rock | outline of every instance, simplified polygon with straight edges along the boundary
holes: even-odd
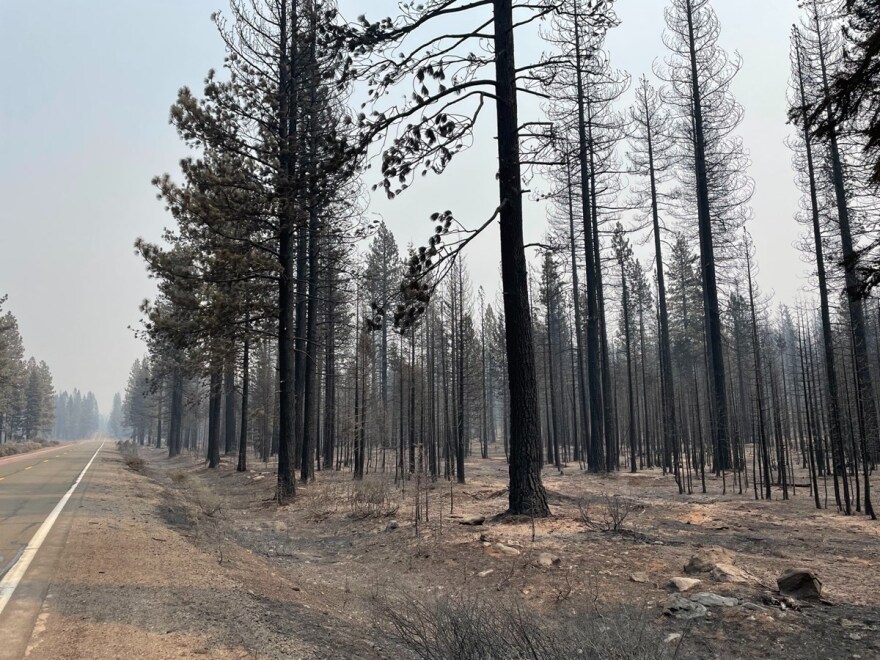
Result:
[[[499,542],[494,544],[493,548],[497,551],[503,555],[512,557],[520,555],[520,551],[517,549],[506,545]]]
[[[480,578],[486,577],[494,572],[494,569],[488,569],[483,571],[482,571],[477,574]]]
[[[486,517],[484,516],[469,516],[459,520],[459,524],[469,526],[478,526],[482,525],[485,521]]]
[[[645,573],[641,572],[637,572],[630,575],[630,580],[636,583],[647,583],[649,580],[649,576]]]
[[[536,565],[542,567],[549,568],[554,566],[558,566],[561,562],[560,558],[547,552],[541,552],[538,556],[535,562]]]
[[[787,569],[777,580],[777,583],[780,594],[791,597],[801,599],[821,599],[822,583],[817,576],[808,569],[801,568]]]
[[[668,600],[663,613],[676,619],[687,620],[705,617],[708,613],[707,608],[701,604],[684,598],[676,594],[672,594]]]
[[[681,639],[683,634],[679,633],[671,633],[665,638],[664,642],[666,643],[670,643],[675,642]]]
[[[710,572],[717,564],[727,564],[731,565],[735,564],[735,557],[731,552],[723,548],[715,546],[703,549],[696,554],[692,556],[684,568],[685,572],[689,574],[706,573]]]
[[[711,569],[710,574],[713,580],[720,582],[736,583],[743,584],[755,581],[755,579],[743,570],[731,564],[725,563],[718,563]]]
[[[743,609],[754,611],[760,611],[762,612],[767,611],[767,608],[757,604],[749,602],[746,602],[742,604]]]
[[[701,579],[681,577],[675,577],[670,580],[669,586],[679,592],[685,592],[693,588],[702,582]]]
[[[386,532],[395,530],[399,528],[399,523],[395,520],[391,520],[388,524],[385,529]]]
[[[708,607],[732,607],[738,605],[739,601],[735,598],[726,597],[716,594],[708,592],[700,592],[690,597],[690,600]]]

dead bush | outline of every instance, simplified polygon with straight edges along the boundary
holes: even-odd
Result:
[[[26,453],[38,450],[45,447],[44,443],[29,441],[23,441],[19,442],[8,442],[0,445],[0,457],[4,457]]]
[[[661,647],[662,637],[645,611],[603,608],[590,603],[576,608],[559,608],[550,616],[541,615],[518,601],[487,602],[474,595],[455,595],[428,602],[400,598],[379,600],[378,608],[392,638],[425,660],[520,660],[539,658],[543,660],[568,660],[572,658],[585,658],[591,660],[644,660],[671,657],[677,649]]]
[[[189,493],[192,500],[204,515],[210,518],[218,514],[222,508],[222,501],[218,495],[207,486],[199,482],[195,482],[191,487]]]
[[[348,499],[349,517],[359,519],[389,517],[393,516],[399,511],[399,505],[394,499],[394,491],[386,480],[378,478],[373,478],[351,483]]]
[[[128,441],[121,443],[117,443],[117,447],[122,455],[125,465],[135,471],[142,471],[145,467],[145,461],[138,455],[138,446],[134,443]]]
[[[144,460],[136,454],[126,454],[124,457],[124,461],[126,465],[131,469],[138,472],[143,470],[145,466]]]
[[[177,470],[169,472],[169,478],[173,483],[180,484],[188,480],[188,474],[185,472],[180,470]]]
[[[38,439],[36,440],[30,440],[8,441],[0,445],[0,457],[15,455],[26,453],[60,445],[59,441],[53,440],[46,440]]]
[[[623,524],[631,514],[643,510],[643,506],[637,503],[617,495],[611,495],[604,493],[598,503],[590,504],[582,499],[578,503],[581,521],[590,528],[597,531],[613,533],[620,533],[624,531]]]
[[[310,519],[315,522],[321,522],[338,512],[340,506],[347,498],[344,485],[330,482],[325,484],[317,485],[304,490],[301,499],[305,510],[308,514]]]

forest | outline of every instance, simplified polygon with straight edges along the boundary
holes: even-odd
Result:
[[[534,545],[576,520],[579,529],[637,539],[641,548],[681,544],[674,534],[716,521],[695,544],[710,543],[737,520],[748,546],[766,558],[793,542],[809,558],[818,518],[875,539],[875,470],[880,454],[880,305],[873,293],[880,279],[880,95],[880,4],[875,0],[804,0],[790,34],[787,100],[791,173],[801,197],[792,217],[757,217],[751,205],[757,187],[749,171],[765,144],[746,144],[740,132],[746,111],[732,91],[744,61],[723,45],[724,26],[712,0],[664,0],[663,51],[655,53],[651,72],[636,76],[617,67],[607,39],[620,25],[613,0],[428,0],[402,3],[389,17],[345,17],[333,0],[233,0],[212,18],[226,54],[198,88],[181,87],[168,115],[185,157],[151,181],[168,222],[160,241],[138,239],[134,247],[157,288],[140,306],[145,354],[135,362],[109,419],[132,468],[142,470],[138,447],[168,483],[190,484],[196,472],[176,472],[187,456],[219,493],[215,508],[198,489],[189,492],[208,519],[234,499],[268,502],[287,540],[271,547],[243,517],[239,532],[270,558],[300,556],[285,543],[311,543],[338,511],[328,503],[340,492],[354,519],[386,518],[381,531],[412,530],[412,562],[430,557],[422,540],[442,536],[444,519],[488,530],[478,539],[489,556],[515,558],[498,591],[513,583],[526,600],[537,587],[514,571],[522,550],[492,533],[493,526]],[[521,610],[490,607],[487,600],[436,610],[419,599],[385,611],[395,633],[419,657],[569,657],[577,641],[529,627]],[[452,201],[427,200],[421,217],[408,219],[422,240],[404,245],[371,209],[371,199],[412,197],[474,144],[493,144],[498,169],[483,177],[495,211],[485,218],[462,218]],[[797,300],[781,300],[761,288],[751,227],[796,222],[809,286]],[[725,548],[684,568],[724,583],[754,584]],[[750,611],[801,611],[784,597],[786,580],[801,580],[798,596],[818,596],[822,584],[813,572],[797,569]],[[740,593],[731,603],[713,593],[669,600],[664,613],[678,620],[705,617],[707,608],[745,603]],[[491,234],[501,247],[496,283],[472,278],[475,238]],[[546,644],[545,651],[504,656],[502,630]],[[822,627],[806,626],[792,657],[813,657]],[[616,565],[613,544],[595,546],[597,565]],[[556,602],[591,588],[553,582]],[[444,629],[473,624],[474,638],[446,639]],[[590,657],[657,657],[599,649],[593,637]],[[560,559],[545,552],[530,564],[552,572]],[[743,510],[766,522],[757,529],[739,517]],[[478,582],[495,571],[468,564]],[[533,223],[541,222],[540,241],[525,238]],[[828,560],[829,574],[857,569]],[[627,589],[650,580],[637,568]],[[697,584],[674,578],[677,592]],[[655,555],[640,554],[647,572]]]
[[[297,479],[310,482],[320,470],[348,470],[356,480],[373,471],[465,482],[467,458],[503,452],[510,465],[510,514],[548,515],[541,466],[572,467],[595,473],[660,469],[680,493],[707,492],[707,477],[724,475],[723,488],[769,499],[805,486],[818,506],[835,508],[874,516],[869,479],[878,457],[877,380],[880,370],[880,307],[870,296],[876,277],[876,100],[860,81],[876,25],[876,3],[806,2],[791,35],[790,113],[792,170],[801,188],[802,255],[812,264],[815,294],[795,304],[776,303],[758,289],[749,223],[766,221],[751,215],[750,153],[737,133],[744,111],[730,90],[742,60],[718,44],[722,26],[709,0],[672,0],[665,11],[664,44],[651,75],[637,79],[615,68],[604,39],[618,24],[611,2],[494,3],[494,18],[481,24],[487,1],[464,5],[448,0],[402,6],[399,17],[345,22],[331,2],[254,2],[214,15],[227,55],[220,72],[210,70],[201,95],[184,86],[170,111],[171,122],[192,154],[181,161],[179,175],[159,175],[153,183],[173,222],[162,243],[136,243],[160,292],[142,305],[148,354],[132,366],[123,408],[132,439],[167,446],[171,457],[185,449],[204,452],[212,468],[228,453],[246,471],[250,452],[261,461],[278,458],[278,502],[295,496]],[[468,143],[488,100],[496,105],[499,200],[495,214],[478,227],[464,226],[450,210],[426,212],[425,244],[401,248],[385,224],[366,215],[370,191],[396,198],[423,176],[438,175]],[[470,282],[466,247],[476,234],[500,227],[502,292],[492,300]],[[547,210],[545,239],[538,244],[523,245],[523,177],[536,178]],[[516,63],[513,36],[537,24],[546,49],[537,62]],[[520,123],[516,101],[525,95],[539,99],[540,120]],[[461,34],[442,33],[449,15],[462,27]],[[493,45],[482,56],[468,50],[479,42]],[[632,105],[620,101],[632,87]]]

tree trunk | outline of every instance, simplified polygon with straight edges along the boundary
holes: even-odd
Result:
[[[210,376],[209,407],[208,449],[207,458],[209,468],[216,468],[220,462],[220,423],[223,375],[222,376],[222,367],[216,366],[212,368]]]
[[[549,508],[539,469],[540,438],[534,349],[528,299],[528,279],[523,237],[522,194],[520,165],[512,0],[494,0],[494,34],[496,81],[496,112],[498,140],[501,262],[510,399],[510,461],[509,514],[545,517],[549,515]]]
[[[704,309],[706,321],[706,333],[712,389],[712,401],[714,424],[714,445],[718,454],[716,464],[718,472],[730,469],[730,461],[727,424],[728,420],[725,371],[716,275],[716,268],[709,197],[701,91],[695,42],[691,0],[686,0],[687,4],[693,109],[693,122],[695,134],[695,158],[697,189],[700,254],[700,263],[703,283]]]
[[[596,220],[592,216],[590,200],[588,152],[586,128],[586,115],[584,98],[586,92],[583,77],[583,48],[579,18],[579,12],[574,12],[576,84],[578,111],[578,153],[580,169],[581,198],[584,229],[585,262],[587,297],[587,365],[589,400],[589,442],[587,456],[588,469],[593,472],[599,472],[603,468],[600,457],[604,434],[600,358],[600,341],[599,314],[597,298],[596,267],[593,246],[593,224]]]
[[[853,243],[843,170],[837,139],[836,124],[832,114],[832,103],[827,103],[828,114],[830,153],[844,268],[855,355],[854,369],[857,389],[856,395],[864,411],[864,432],[859,432],[864,466],[865,513],[875,519],[870,493],[867,438],[877,439],[877,418],[867,346],[867,335],[862,301],[856,294],[858,279],[855,271],[858,259]],[[826,101],[830,95],[823,43],[818,13],[815,13],[823,89]],[[847,479],[844,472],[845,492]],[[847,513],[849,513],[849,504],[847,500]]]
[[[295,171],[295,140],[297,115],[295,98],[296,88],[291,82],[294,77],[291,66],[295,64],[295,59],[290,57],[290,44],[295,38],[288,39],[288,26],[296,24],[296,2],[291,20],[287,18],[287,3],[283,1],[280,5],[279,92],[279,135],[281,147],[281,191],[282,207],[279,219],[279,256],[280,276],[278,298],[279,321],[278,326],[279,399],[278,404],[278,484],[276,496],[280,503],[295,495],[295,480],[293,474],[294,402],[294,362],[293,358],[294,338],[293,318],[294,296],[294,231],[293,178]]]

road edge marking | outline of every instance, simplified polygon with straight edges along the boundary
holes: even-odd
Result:
[[[96,451],[68,490],[43,522],[29,542],[16,563],[9,569],[0,581],[0,615],[3,612],[38,551],[42,545],[67,502],[93,462],[98,455],[105,443],[103,441]]]

